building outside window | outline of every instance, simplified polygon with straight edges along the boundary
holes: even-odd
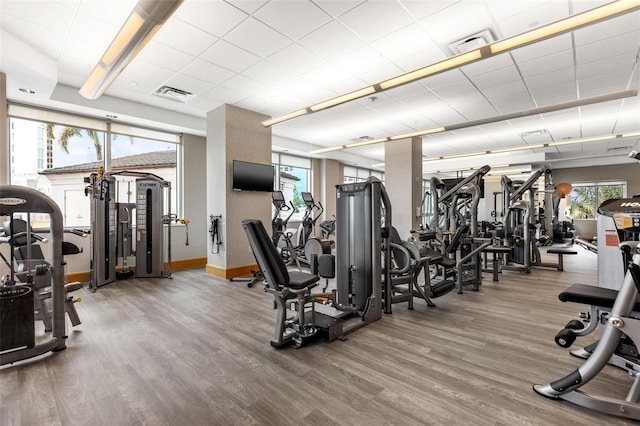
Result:
[[[10,106],[11,150],[11,184],[31,187],[50,196],[61,207],[66,227],[90,226],[90,199],[85,194],[85,178],[107,164],[112,172],[128,170],[154,174],[171,183],[171,212],[176,213],[179,205],[178,176],[177,170],[180,135],[144,129],[88,118],[67,115],[60,113]],[[134,201],[131,194],[135,177],[117,177],[118,202]],[[35,228],[47,226],[48,215],[32,215],[31,220]],[[165,212],[168,211],[168,198],[165,194]],[[111,138],[110,143],[106,143],[109,134]]]

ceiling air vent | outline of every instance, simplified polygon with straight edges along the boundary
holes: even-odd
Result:
[[[456,55],[470,51],[492,43],[496,41],[490,29],[487,29],[480,32],[467,36],[460,40],[453,42],[448,45],[449,49]]]
[[[196,96],[189,92],[185,91],[165,85],[155,90],[152,94],[158,96],[166,98],[172,100],[184,103]]]

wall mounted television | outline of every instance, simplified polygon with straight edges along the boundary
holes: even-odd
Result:
[[[249,162],[237,160],[233,160],[232,175],[232,189],[238,191],[261,191],[272,192],[274,188],[274,180],[275,174],[273,165]]]

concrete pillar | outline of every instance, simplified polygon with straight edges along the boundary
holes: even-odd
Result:
[[[320,178],[321,186],[320,191],[321,199],[325,209],[323,220],[330,220],[334,217],[336,209],[336,186],[343,183],[344,166],[339,161],[330,159],[324,159],[319,161]]]
[[[209,224],[210,215],[219,216],[219,233],[222,244],[213,244],[209,235],[206,272],[225,278],[237,277],[248,274],[258,268],[241,224],[243,219],[261,219],[269,234],[271,230],[271,192],[232,191],[232,168],[233,160],[238,160],[266,164],[271,164],[271,129],[263,127],[260,122],[270,117],[258,113],[229,105],[223,105],[207,114],[206,181],[206,190],[201,193],[207,200],[207,220]],[[186,191],[198,191],[198,188],[185,188]],[[190,164],[185,164],[186,169]]]
[[[422,139],[417,137],[385,143],[385,186],[391,202],[393,216],[391,221],[403,239],[409,236],[409,231],[418,227],[421,221],[422,187]]]

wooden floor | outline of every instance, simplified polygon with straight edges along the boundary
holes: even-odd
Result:
[[[0,425],[263,425],[542,425],[627,425],[624,420],[592,412],[564,402],[545,399],[532,391],[533,383],[547,383],[572,371],[582,362],[554,344],[553,335],[584,306],[561,303],[556,294],[573,282],[596,284],[596,255],[578,248],[579,256],[567,256],[564,272],[536,269],[526,275],[506,271],[495,284],[487,272],[480,291],[444,295],[433,309],[417,299],[413,312],[395,304],[393,314],[350,335],[348,340],[328,343],[322,340],[300,349],[274,349],[269,345],[274,321],[272,298],[259,287],[248,288],[242,283],[219,280],[199,269],[175,272],[173,279],[133,279],[104,286],[95,295],[85,290],[78,311],[84,323],[69,333],[67,349],[34,363],[0,369]],[[585,388],[623,397],[629,384],[623,372],[608,366],[605,373]]]

